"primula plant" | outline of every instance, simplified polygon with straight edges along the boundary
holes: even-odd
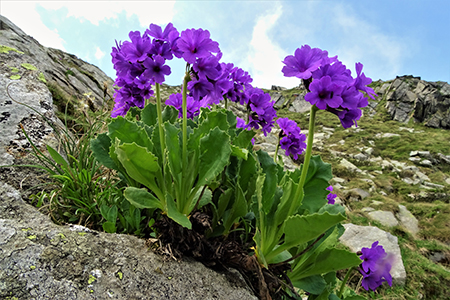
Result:
[[[164,29],[152,23],[145,33],[129,32],[130,41],[116,44],[112,52],[112,59],[117,76],[116,83],[115,104],[107,133],[100,134],[90,143],[96,158],[107,167],[115,170],[126,185],[124,196],[163,244],[172,244],[172,255],[187,254],[195,256],[209,265],[219,264],[236,267],[251,277],[260,299],[300,299],[300,294],[308,293],[310,299],[358,299],[356,293],[345,286],[348,276],[341,282],[336,276],[337,271],[349,268],[349,272],[362,264],[363,288],[375,289],[385,280],[391,283],[389,272],[391,263],[381,253],[380,246],[374,245],[376,254],[365,252],[361,258],[356,254],[336,247],[344,229],[340,223],[346,219],[343,206],[333,204],[337,195],[330,193],[331,166],[312,154],[315,114],[320,110],[325,110],[337,116],[345,128],[355,125],[368,101],[365,96],[374,97],[374,91],[366,85],[372,81],[362,73],[362,64],[356,64],[356,77],[335,57],[328,57],[328,52],[305,45],[284,59],[283,74],[301,79],[308,92],[304,99],[311,104],[309,133],[307,139],[295,122],[286,118],[278,118],[270,95],[251,85],[252,79],[248,73],[232,64],[220,62],[222,56],[218,43],[211,39],[209,31],[201,29],[188,29],[179,33],[170,23]],[[174,58],[182,59],[187,63],[181,93],[171,95],[163,107],[159,88],[171,71],[167,62]],[[279,141],[274,157],[270,157],[265,151],[253,151],[253,140],[258,131],[266,136],[277,124],[279,128]],[[279,160],[278,148],[295,159],[304,154],[304,163],[295,171],[285,171]],[[243,106],[245,114],[238,117],[227,108],[230,104]]]

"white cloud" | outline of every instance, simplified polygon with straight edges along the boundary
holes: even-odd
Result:
[[[269,13],[258,18],[253,30],[252,38],[250,42],[250,49],[247,57],[247,61],[242,64],[244,69],[247,69],[253,78],[253,85],[262,88],[269,88],[273,85],[282,85],[288,87],[298,85],[298,80],[284,77],[281,71],[283,65],[282,61],[287,54],[269,37],[268,33],[276,24],[283,12],[281,3],[277,2],[276,7],[273,13]]]
[[[91,1],[48,1],[40,3],[40,5],[47,9],[59,9],[65,6],[68,10],[68,17],[73,16],[82,20],[87,20],[95,25],[99,25],[99,21],[109,18],[115,18],[117,14],[123,11],[126,11],[128,17],[134,14],[137,16],[142,26],[147,27],[150,23],[165,24],[171,21],[173,17],[175,1]]]
[[[105,54],[97,45],[95,54],[94,56],[99,60],[102,59],[105,55]]]
[[[341,40],[337,49],[339,53],[336,53],[343,62],[349,69],[354,70],[354,66],[356,62],[362,62],[370,68],[371,72],[366,74],[383,74],[382,78],[392,78],[399,74],[405,59],[411,52],[406,50],[409,48],[405,40],[401,40],[383,32],[375,26],[360,18],[356,14],[350,7],[338,5],[334,9],[335,14],[331,20],[334,26],[341,36]]]
[[[26,6],[23,1],[2,1],[1,8],[1,14],[7,18],[26,33],[36,39],[40,43],[45,46],[60,49],[65,51],[64,45],[64,41],[59,35],[57,30],[51,30],[42,23],[40,16],[35,9],[36,2],[26,2]]]

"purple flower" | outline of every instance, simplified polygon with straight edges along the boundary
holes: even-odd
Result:
[[[193,97],[187,96],[186,100],[187,112],[187,118],[193,119],[193,117],[198,115],[199,114],[201,105],[199,101],[195,101]],[[178,118],[182,118],[182,95],[183,94],[180,93],[176,94],[172,94],[170,95],[168,100],[166,100],[165,104],[174,106],[179,112]]]
[[[216,53],[220,51],[218,43],[210,39],[210,34],[208,30],[198,29],[188,29],[180,33],[181,34],[180,38],[177,42],[178,48],[183,52],[182,56],[187,63],[194,64],[197,58],[205,58],[211,55],[211,53]]]
[[[146,34],[147,34],[153,37],[157,40],[167,41],[171,42],[171,38],[174,35],[178,36],[179,34],[177,30],[174,27],[172,23],[168,23],[163,32],[161,27],[155,24],[150,24],[149,29],[146,30]]]
[[[308,45],[304,45],[300,48],[296,49],[294,57],[291,55],[286,57],[283,62],[286,66],[283,67],[282,71],[286,77],[296,77],[302,79],[307,79],[311,78],[313,72],[321,66],[324,59],[328,58],[328,52],[322,50],[318,48],[312,48]]]
[[[330,193],[327,196],[327,200],[328,202],[326,203],[331,204],[335,204],[335,199],[337,196],[336,194]],[[329,192],[333,191],[333,187],[330,185],[326,190],[331,191]]]
[[[362,91],[366,93],[370,98],[375,99],[374,96],[376,96],[376,94],[373,89],[367,86],[368,85],[372,82],[372,79],[366,77],[364,73],[360,73],[362,72],[363,65],[360,63],[356,63],[355,67],[357,74],[354,85],[357,89]]]
[[[165,79],[164,76],[167,75],[171,74],[170,66],[164,65],[165,61],[165,59],[158,55],[153,57],[153,59],[149,58],[146,59],[143,63],[143,65],[147,68],[144,72],[144,76],[148,77],[149,78],[154,78],[155,82],[159,83],[159,84],[163,83]]]
[[[362,285],[366,290],[370,289],[374,290],[378,287],[386,280],[391,287],[392,285],[392,277],[390,273],[391,268],[394,261],[394,256],[391,254],[387,254],[382,246],[378,244],[378,240],[372,244],[371,248],[361,248],[362,255],[360,257],[363,261],[361,264],[361,269],[360,271],[363,276]]]
[[[309,102],[312,105],[316,105],[320,109],[324,110],[328,107],[334,108],[338,108],[342,104],[343,100],[340,95],[342,91],[343,87],[339,85],[334,82],[332,82],[331,77],[327,75],[319,79],[313,80],[309,87],[311,91],[305,95],[305,100]]]
[[[280,136],[281,137],[280,141],[280,145],[281,149],[285,150],[285,155],[289,157],[292,153],[294,160],[298,159],[298,155],[302,154],[306,148],[306,142],[305,144],[306,136],[303,134],[301,134],[301,129],[297,126],[296,122],[291,120],[287,118],[281,118],[277,120],[277,122],[281,129]]]
[[[132,42],[126,42],[122,45],[121,50],[129,61],[133,63],[140,61],[142,61],[147,57],[147,53],[151,50],[152,46],[150,39],[146,36],[141,37],[139,31],[129,32],[129,36]]]

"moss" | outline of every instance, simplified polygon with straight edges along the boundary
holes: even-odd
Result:
[[[41,72],[38,76],[38,80],[46,84],[47,84],[47,82],[43,73]]]
[[[96,279],[93,275],[89,275],[88,284],[91,284],[96,281]]]
[[[22,52],[14,48],[2,45],[0,45],[0,53],[10,53],[8,52],[12,51],[16,52],[20,54],[24,54],[24,52]]]
[[[24,68],[28,70],[34,71],[38,70],[36,69],[38,68],[33,65],[28,63],[23,63],[20,65]]]
[[[12,75],[11,74],[10,79],[15,80],[17,80],[21,78],[21,76],[19,75]]]
[[[65,75],[68,79],[69,74],[71,76],[75,76],[75,74],[71,69],[67,69],[65,72]]]
[[[12,73],[18,73],[19,71],[19,69],[15,67],[8,67],[10,68]]]
[[[37,238],[37,236],[35,235],[29,235],[31,236],[27,236],[27,240],[28,239],[32,240]]]

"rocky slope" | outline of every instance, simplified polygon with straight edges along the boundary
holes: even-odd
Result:
[[[449,290],[442,287],[442,283],[450,282],[450,277],[442,275],[450,260],[450,196],[450,153],[448,146],[449,126],[449,85],[443,82],[433,83],[407,76],[384,82],[375,82],[373,86],[380,97],[370,103],[357,127],[343,130],[338,121],[325,114],[318,116],[314,145],[314,152],[333,165],[334,178],[331,183],[349,214],[348,236],[341,241],[354,251],[370,246],[373,240],[383,240],[383,245],[398,256],[394,277],[397,283],[405,284],[404,291],[417,300],[418,293],[427,298],[448,296]],[[163,297],[174,299],[256,299],[236,273],[217,274],[196,263],[162,263],[160,259],[146,249],[142,241],[134,237],[91,232],[79,227],[59,226],[51,223],[48,218],[23,201],[28,199],[25,189],[42,181],[31,169],[12,169],[0,168],[0,280],[6,284],[0,286],[0,296],[24,299],[51,297],[65,299],[87,299],[94,295],[98,299],[140,299],[143,291],[156,299]],[[112,80],[96,67],[58,50],[44,47],[0,15],[0,165],[18,164],[27,160],[31,148],[20,127],[21,123],[37,147],[44,150],[47,143],[57,147],[54,130],[48,123],[63,127],[54,111],[64,111],[66,104],[81,105],[82,100],[90,100],[95,111],[112,98]],[[301,88],[287,89],[274,86],[270,92],[281,117],[288,116],[300,123],[302,131],[307,134],[309,104],[304,101],[305,90]],[[255,146],[274,154],[278,131],[274,130],[270,135],[257,137]],[[285,167],[290,169],[298,167],[300,162],[282,155]],[[166,96],[180,87],[165,87],[162,94]],[[415,272],[425,272],[428,278],[416,277]],[[417,269],[417,260],[423,261],[425,269]],[[191,277],[202,284],[194,285]],[[13,102],[9,96],[22,103]],[[418,257],[409,252],[417,252]]]

